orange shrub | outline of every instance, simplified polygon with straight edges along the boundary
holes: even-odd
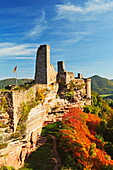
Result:
[[[64,127],[60,132],[62,134],[61,143],[62,149],[66,152],[67,152],[72,155],[71,156],[75,158],[75,159],[78,163],[77,165],[79,169],[79,164],[81,164],[84,168],[84,170],[86,169],[90,170],[91,169],[99,170],[105,165],[113,165],[113,160],[110,160],[110,156],[107,155],[104,150],[102,141],[98,139],[94,136],[96,133],[95,131],[100,122],[100,118],[96,115],[89,113],[90,114],[85,113],[80,110],[76,108],[72,108],[68,113],[64,115],[63,119],[63,123]],[[97,148],[102,148],[100,149]]]

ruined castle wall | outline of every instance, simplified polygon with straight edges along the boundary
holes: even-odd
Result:
[[[74,80],[74,73],[72,72],[66,72],[66,84],[67,84],[72,80]]]
[[[79,79],[80,78],[75,78],[74,80],[77,86],[78,85],[79,86],[80,84],[81,88],[80,91],[84,94],[82,95],[86,95],[86,83],[84,79],[83,78]]]
[[[14,130],[15,132],[20,116],[19,110],[21,109],[19,109],[21,104],[24,102],[27,103],[25,102],[32,100],[30,99],[35,98],[36,90],[35,86],[34,88],[30,88],[29,90],[21,90],[13,91],[13,95],[12,93],[13,97],[13,101],[14,113],[14,118],[13,116],[14,120]]]
[[[65,70],[65,66],[64,61],[58,61],[57,64],[58,69],[58,73],[66,71]]]
[[[60,84],[66,84],[66,74],[67,76],[66,72],[58,72],[57,76],[57,80],[60,86]]]
[[[58,82],[63,82],[64,84],[68,84],[70,81],[74,79],[74,73],[72,72],[67,72],[65,69],[64,61],[58,61],[57,63],[58,69],[58,73],[57,78]]]
[[[65,102],[66,101],[54,98],[52,100],[52,97],[50,102],[49,98],[50,99],[49,97],[53,96],[53,92],[52,91],[51,96],[49,95],[48,94],[47,99],[44,103],[39,105],[32,109],[31,110],[29,113],[27,122],[26,123],[26,138],[21,141],[17,141],[9,143],[7,148],[3,149],[0,150],[0,167],[4,165],[7,166],[12,166],[16,169],[18,169],[24,165],[25,158],[38,147],[37,143],[38,143],[42,129],[44,121],[48,118],[46,118],[48,110],[48,107],[53,108],[61,102],[61,104],[64,104]]]
[[[74,78],[76,79],[73,81],[75,81],[77,85],[83,85],[84,84],[85,86],[85,82],[86,83],[84,79],[78,79]]]
[[[58,89],[58,84],[56,83],[52,84],[54,85],[41,84],[37,84],[27,90],[21,90],[13,91],[13,100],[14,116],[14,130],[15,132],[20,116],[19,112],[20,108],[19,110],[21,104],[24,102],[25,104],[28,101],[30,101],[36,97],[37,90],[40,89],[46,89],[48,90],[47,94],[48,92],[48,96],[49,94],[51,98],[56,98],[56,96]],[[44,99],[47,100],[47,97]]]
[[[13,131],[14,123],[13,118],[14,114],[12,113],[14,113],[13,102],[12,96],[12,92],[0,92],[0,104],[1,108],[0,117],[0,122],[5,123],[5,124],[8,123],[11,130],[12,129]]]
[[[36,92],[37,94],[38,89],[42,89],[46,90],[47,89],[45,100],[46,102],[51,99],[56,98],[57,93],[58,89],[58,85],[57,83],[53,83],[52,85],[43,84],[39,84],[35,85],[27,90],[21,90],[23,89],[17,90],[12,91],[14,92],[1,92],[0,95],[0,103],[2,99],[2,97],[5,97],[6,99],[7,111],[6,111],[8,115],[7,114],[7,119],[6,117],[6,113],[2,114],[1,112],[1,117],[0,121],[4,123],[5,121],[6,123],[8,122],[10,129],[14,130],[15,131],[19,120],[20,118],[20,109],[21,105],[24,101],[25,104],[27,101],[30,101],[36,97]]]
[[[50,46],[46,45],[41,45],[38,49],[37,53],[36,62],[36,66],[35,79],[35,83],[40,84],[49,84],[49,78],[48,74],[50,69],[49,66],[50,68]]]
[[[86,88],[87,98],[91,99],[91,79],[87,79],[85,80],[86,82]]]
[[[36,64],[35,82],[37,84],[50,84],[56,82],[56,77],[57,73],[54,68],[54,66],[50,64],[50,46],[46,45],[41,45],[38,49],[37,53]]]
[[[54,66],[50,64],[50,68],[49,75],[50,84],[53,83],[57,82],[56,81],[57,72],[55,71]]]
[[[26,134],[26,138],[22,141],[17,141],[9,143],[7,148],[0,150],[0,166],[4,166],[2,165],[8,166],[12,166],[16,168],[17,169],[21,167],[24,163],[26,156],[30,154],[32,151],[36,149],[36,145],[42,130],[43,124],[46,118],[47,112],[46,114],[46,109],[43,105],[39,105],[31,110],[29,114],[28,119],[26,123],[27,124],[26,129],[27,127]]]

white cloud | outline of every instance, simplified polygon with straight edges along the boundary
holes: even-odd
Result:
[[[93,1],[88,1],[86,4],[86,6],[83,10],[84,13],[91,12],[104,12],[109,11],[113,9],[113,2],[111,1],[105,2],[107,1],[101,0],[102,1],[98,0],[91,0]]]
[[[97,35],[99,39],[101,34],[102,36],[102,32],[104,29],[104,36],[105,34],[105,30],[107,35],[108,35],[108,30],[111,29],[112,25],[111,23],[113,12],[113,1],[111,0],[87,0],[87,2],[81,3],[83,5],[77,5],[77,2],[75,5],[74,0],[72,4],[71,0],[66,0],[68,1],[64,1],[64,4],[59,4],[55,6],[56,8],[56,13],[57,11],[56,17],[53,18],[54,22],[55,24],[56,22],[57,29],[52,33],[56,36],[57,35],[61,35],[62,37],[62,41],[60,42],[65,44],[70,43],[74,43],[74,44],[79,42],[82,40],[93,39],[96,32]]]
[[[8,42],[3,42],[5,43],[0,43],[0,48],[11,47],[15,44]]]
[[[34,60],[35,59],[35,55],[34,57],[10,57],[10,59],[19,59],[24,60],[22,59],[26,60],[24,59],[30,59]]]
[[[18,44],[20,45],[8,42],[4,42],[6,43],[0,43],[0,57],[9,58],[16,58],[16,56],[28,56],[32,55],[33,57],[36,47],[36,45],[34,44]],[[30,57],[25,57],[22,59],[27,59]]]
[[[76,37],[70,38],[72,39],[64,40],[60,41],[60,43],[64,43],[64,45],[72,43],[76,43],[80,41],[82,38],[81,36],[77,36],[79,37],[74,38]]]
[[[107,1],[103,0],[99,1],[101,0],[91,0],[87,1],[85,4],[84,2],[84,6],[79,6],[75,5],[70,2],[67,3],[62,5],[56,5],[57,16],[56,19],[58,19],[69,18],[70,14],[73,18],[73,14],[79,14],[86,15],[90,13],[100,13],[109,11],[113,9],[113,1],[109,0]]]
[[[45,18],[45,13],[42,9],[42,16],[39,18],[38,18],[35,20],[33,28],[27,33],[27,36],[32,37],[36,36],[36,37],[41,35],[44,30],[45,30],[47,26],[47,22]]]

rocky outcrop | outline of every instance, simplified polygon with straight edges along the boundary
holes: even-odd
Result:
[[[39,105],[31,110],[28,117],[27,124],[26,136],[25,139],[16,141],[15,142],[11,142],[9,143],[7,148],[0,150],[0,166],[4,165],[8,166],[12,166],[18,169],[19,168],[22,166],[23,166],[25,160],[28,155],[37,148],[37,141],[39,140],[41,132],[47,113],[46,114],[46,109],[43,105]]]
[[[2,125],[7,127],[7,129],[13,130],[14,125],[13,116],[13,103],[12,96],[12,92],[0,92],[0,108],[1,106],[0,111],[0,123],[1,121],[0,126],[2,129]]]
[[[0,166],[4,166],[2,165],[8,166],[12,166],[16,168],[14,169],[17,169],[23,166],[26,158],[28,157],[30,153],[34,151],[39,146],[40,140],[40,136],[44,123],[47,119],[48,111],[50,111],[57,106],[62,107],[67,103],[69,103],[65,101],[60,99],[51,98],[51,101],[50,98],[52,94],[49,94],[45,100],[45,102],[44,103],[39,105],[32,109],[31,110],[28,116],[28,118],[26,124],[26,136],[23,140],[13,141],[8,144],[7,148],[3,149],[0,150]]]
[[[12,166],[16,168],[14,169],[17,169],[23,166],[26,158],[28,157],[30,153],[34,151],[39,145],[38,144],[40,140],[41,130],[42,132],[42,127],[51,122],[61,121],[62,119],[63,113],[64,115],[66,111],[67,112],[70,107],[75,107],[82,108],[83,104],[84,106],[84,101],[81,100],[81,98],[80,93],[77,94],[78,100],[76,103],[70,104],[69,104],[67,100],[56,98],[57,84],[53,86],[52,87],[48,86],[48,90],[46,95],[44,101],[38,105],[29,112],[27,121],[25,122],[26,124],[26,134],[23,140],[21,137],[21,140],[13,141],[12,140],[8,141],[7,140],[8,144],[7,148],[3,149],[0,150],[0,166],[6,165],[7,166]],[[20,99],[14,99],[16,100],[14,101],[19,100],[20,102]],[[4,117],[7,117],[7,115],[4,115]],[[50,89],[54,88],[53,89],[53,90]],[[26,98],[27,94],[25,97]]]

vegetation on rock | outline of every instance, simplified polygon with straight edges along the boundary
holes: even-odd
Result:
[[[4,143],[0,144],[0,149],[3,149],[7,147],[8,143]]]
[[[12,137],[18,137],[22,136],[23,137],[25,136],[26,128],[26,123],[28,116],[29,113],[31,109],[38,105],[39,103],[43,102],[44,98],[45,100],[45,96],[44,92],[45,94],[45,89],[41,90],[43,89],[38,89],[36,95],[35,99],[34,97],[33,99],[32,95],[28,94],[31,95],[27,97],[30,97],[30,100],[26,102],[23,102],[20,106],[20,117],[17,127],[16,132],[17,130],[16,134],[12,135]]]
[[[0,168],[0,170],[15,170],[13,167],[3,166]]]
[[[55,164],[53,157],[53,145],[52,140],[48,135],[46,143],[31,154],[27,160],[24,167],[19,170],[36,170],[34,169],[39,170],[53,170],[54,168],[54,162]]]

